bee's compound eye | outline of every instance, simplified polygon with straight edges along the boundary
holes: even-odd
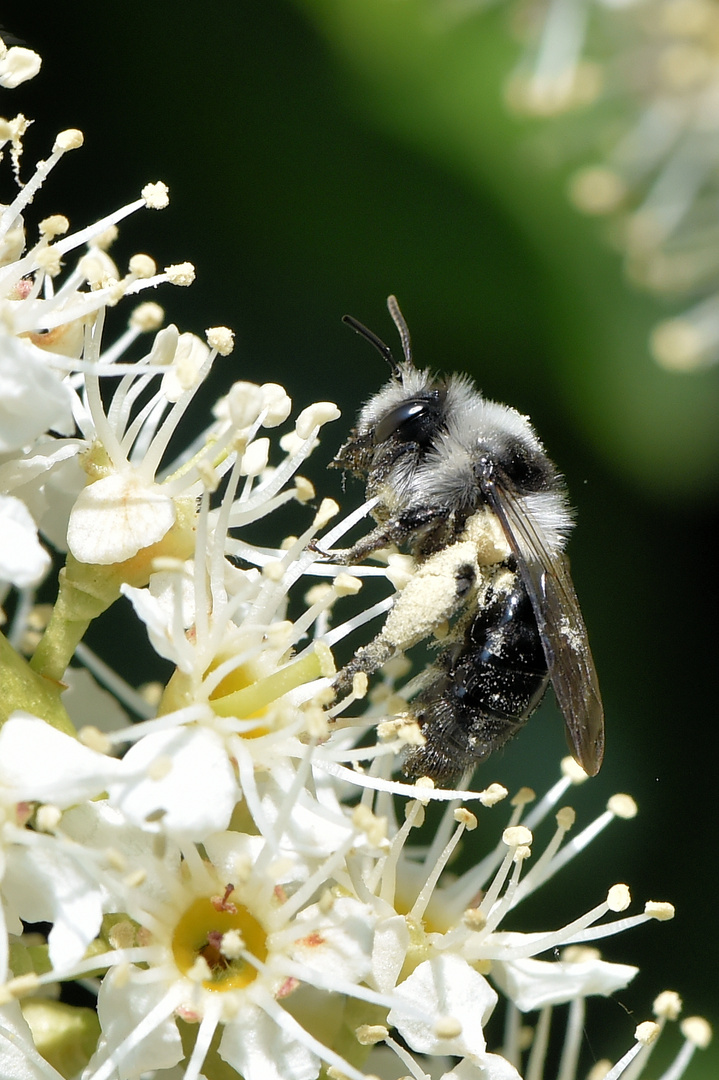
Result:
[[[408,399],[388,412],[378,423],[374,432],[374,443],[381,443],[393,437],[403,442],[415,442],[421,445],[427,445],[440,426],[442,406],[439,392],[435,391],[428,397]]]

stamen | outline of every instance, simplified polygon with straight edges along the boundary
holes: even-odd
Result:
[[[211,718],[211,712],[206,704],[197,703],[151,719],[130,724],[126,727],[116,730],[105,735],[111,746],[136,742],[148,735],[167,730],[171,730],[188,724],[206,722]]]
[[[213,1037],[220,1020],[222,1009],[221,999],[208,997],[204,1004],[205,1011],[199,1026],[194,1047],[184,1073],[183,1080],[197,1080],[206,1057]]]
[[[568,1020],[557,1080],[575,1080],[581,1046],[584,1033],[585,1017],[585,997],[578,997],[570,1002]]]
[[[341,1075],[346,1076],[348,1080],[366,1080],[366,1076],[338,1054],[331,1050],[314,1037],[272,999],[269,994],[263,992],[257,994],[257,1003],[284,1032],[299,1043],[309,1049],[328,1065],[336,1068]]]
[[[526,1070],[525,1080],[543,1080],[553,1010],[552,1006],[546,1006],[540,1010],[535,1030]]]
[[[380,885],[379,898],[394,907],[396,888],[396,877],[400,856],[412,828],[420,826],[424,819],[424,808],[418,800],[414,800],[405,807],[405,821],[392,839],[389,853],[386,857],[378,860],[374,871],[368,882],[370,891],[375,892],[378,884]]]
[[[711,1041],[712,1033],[710,1025],[701,1017],[687,1017],[680,1026],[686,1041],[680,1050],[671,1066],[662,1075],[658,1080],[679,1080],[684,1074],[697,1048],[705,1049]]]
[[[619,1080],[620,1077],[624,1078],[626,1071],[633,1062],[637,1059],[643,1048],[641,1042],[636,1042],[634,1046],[627,1051],[619,1061],[604,1075],[603,1080]],[[643,1067],[640,1060],[640,1070]]]
[[[468,820],[459,820],[453,835],[436,861],[408,916],[411,921],[419,923],[424,915],[440,876],[450,859],[465,830],[469,825]],[[474,822],[476,827],[476,818]]]
[[[505,854],[503,861],[483,899],[479,910],[487,917],[497,901],[500,892],[509,873],[510,868],[514,861],[517,848],[531,844],[532,834],[526,827],[520,826],[507,828],[503,833],[502,842],[509,850]]]
[[[51,154],[48,159],[37,163],[35,173],[20,191],[13,202],[5,208],[0,217],[0,234],[4,233],[24,208],[30,204],[52,170],[66,152],[81,147],[83,142],[83,133],[76,129],[69,129],[58,134],[55,140]],[[27,271],[21,270],[19,276],[24,276]]]
[[[611,798],[608,804],[608,809],[591,823],[559,852],[546,868],[542,881],[547,881],[583,850],[618,816],[628,817],[630,806],[619,800],[627,798],[623,796],[619,797],[611,797],[618,800],[614,805]],[[631,804],[636,812],[636,807],[630,799]],[[528,820],[534,816],[529,815]]]
[[[525,896],[534,891],[546,880],[545,876],[568,830],[573,826],[576,814],[571,807],[565,807],[556,814],[557,830],[537,862],[524,878],[516,893],[512,906],[516,906]]]
[[[163,421],[150,446],[140,469],[143,475],[148,478],[155,476],[168,445],[180,421],[190,404],[196,391],[196,384],[185,390]],[[198,373],[197,384],[201,383],[209,372],[211,365],[211,356],[208,355]]]
[[[524,823],[530,830],[535,830],[538,826],[557,804],[571,786],[583,784],[588,779],[587,775],[572,758],[564,758],[561,764],[563,775],[539,801],[527,816]]]
[[[604,916],[610,910],[610,902],[608,898],[603,902],[559,930],[550,933],[529,935],[529,943],[504,946],[499,944],[494,948],[491,941],[486,941],[486,948],[489,956],[499,959],[514,960],[538,955],[546,950],[555,948],[562,944],[577,943],[605,936],[602,932],[605,926],[593,928],[590,935],[581,932]],[[512,852],[510,852],[504,862],[511,861]],[[485,910],[486,896],[480,910]],[[611,933],[617,932],[613,924],[609,924],[612,928]]]
[[[671,912],[657,916],[649,909],[649,905],[645,905],[645,911],[641,914],[604,923],[600,926],[590,928],[571,938],[572,943],[579,943],[600,940],[601,938],[624,932],[642,924],[653,918],[663,921],[673,917],[674,913],[673,906],[667,905]]]
[[[348,783],[354,787],[368,788],[381,792],[409,797],[416,797],[417,793],[416,785],[398,781],[391,781],[354,772],[336,763],[324,760],[318,755],[315,761],[316,766],[331,775]],[[458,799],[463,802],[477,800],[482,801],[485,793],[458,789],[448,789],[436,788],[426,795],[429,801],[453,801]]]
[[[331,648],[339,641],[370,621],[386,613],[394,605],[395,596],[390,596],[359,613],[327,633],[324,640]]]
[[[398,1043],[388,1034],[384,1041],[387,1046],[392,1049],[397,1057],[409,1071],[409,1076],[415,1080],[429,1080],[429,1075],[422,1070],[409,1051]]]

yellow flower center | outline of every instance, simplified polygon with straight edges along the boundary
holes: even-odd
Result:
[[[178,968],[185,975],[195,966],[201,956],[209,966],[211,977],[202,983],[206,989],[221,991],[244,988],[257,977],[257,968],[244,957],[249,954],[261,963],[267,956],[267,936],[264,929],[245,906],[238,901],[230,885],[223,896],[197,898],[186,910],[177,923],[172,940],[173,955]]]

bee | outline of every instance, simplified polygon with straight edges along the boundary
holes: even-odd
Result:
[[[388,297],[388,308],[402,341],[403,360],[397,363],[389,347],[351,315],[343,320],[378,350],[391,367],[391,379],[361,408],[356,425],[332,464],[364,480],[376,526],[350,549],[332,555],[351,565],[394,545],[414,557],[415,570],[397,597],[379,634],[340,671],[334,684],[338,693],[348,690],[357,672],[372,673],[394,656],[432,635],[442,638],[437,659],[420,680],[420,691],[408,707],[424,737],[424,745],[411,749],[402,766],[408,777],[425,775],[449,787],[518,732],[539,704],[551,681],[574,757],[590,776],[600,771],[604,749],[603,709],[595,666],[564,550],[573,522],[563,478],[546,453],[529,420],[512,408],[485,399],[466,375],[437,376],[414,367],[409,331],[395,296]]]

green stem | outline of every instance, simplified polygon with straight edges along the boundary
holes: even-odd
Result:
[[[123,575],[118,572],[118,566],[98,566],[80,563],[68,554],[66,565],[60,572],[58,598],[44,634],[31,660],[31,667],[45,677],[60,682],[78,644],[84,635],[90,623],[110,606],[119,596]]]

